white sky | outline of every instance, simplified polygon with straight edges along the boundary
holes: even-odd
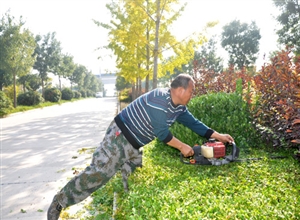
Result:
[[[0,10],[1,18],[10,8],[10,13],[18,20],[21,15],[26,22],[25,27],[29,29],[34,35],[38,34],[45,35],[50,32],[56,32],[56,39],[61,42],[63,52],[74,56],[74,62],[85,66],[95,74],[106,71],[115,72],[114,58],[110,56],[111,52],[107,51],[95,51],[97,48],[106,44],[108,37],[106,31],[102,28],[97,26],[93,23],[92,19],[106,23],[108,23],[111,15],[104,5],[111,0],[0,0]],[[269,52],[277,49],[275,29],[276,22],[273,16],[278,13],[271,0],[180,0],[188,3],[181,17],[173,24],[172,31],[178,39],[182,39],[194,32],[200,32],[207,22],[217,20],[221,23],[214,30],[219,36],[224,25],[235,19],[249,23],[253,20],[256,22],[262,36],[260,43],[260,52],[257,64],[259,68],[263,63],[262,57],[264,53],[269,54]],[[224,59],[227,59],[227,54],[223,51]],[[102,59],[97,59],[101,55]]]

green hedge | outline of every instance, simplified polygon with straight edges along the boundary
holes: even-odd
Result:
[[[61,99],[61,91],[59,89],[55,88],[48,88],[50,89],[46,89],[44,92],[44,97],[46,101],[55,102],[59,102]]]
[[[81,95],[82,99],[83,98],[89,97],[87,95],[87,91],[82,89],[82,90],[79,91]]]
[[[74,96],[74,95],[73,91],[69,88],[65,88],[61,91],[62,95],[62,100],[71,100]]]
[[[95,92],[91,91],[92,90],[87,90],[86,93],[87,93],[87,97],[95,97]]]
[[[78,91],[73,91],[74,95],[74,98],[77,99],[81,98],[81,93]]]
[[[43,102],[44,100],[41,94],[35,91],[27,91],[29,92],[22,93],[18,95],[17,99],[17,103],[18,105],[31,106],[37,105]]]
[[[209,94],[193,98],[189,103],[188,106],[189,111],[197,118],[211,128],[221,133],[229,133],[235,140],[237,145],[247,147],[260,146],[262,143],[257,132],[254,128],[246,102],[242,100],[241,96],[235,93],[216,93],[214,94]],[[171,128],[172,134],[184,142],[192,146],[195,144],[202,144],[206,139],[202,138],[188,128],[176,122]]]
[[[0,91],[0,117],[2,117],[8,114],[9,112],[13,107],[11,100],[9,99],[3,91]]]

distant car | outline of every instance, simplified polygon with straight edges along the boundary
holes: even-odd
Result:
[[[102,98],[103,96],[102,92],[97,92],[96,94],[96,98]]]

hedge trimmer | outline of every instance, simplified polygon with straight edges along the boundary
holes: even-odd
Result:
[[[245,162],[251,160],[261,160],[264,158],[252,158],[238,159],[240,150],[236,145],[234,142],[231,144],[232,149],[230,154],[226,156],[226,147],[228,148],[231,145],[225,145],[221,142],[219,142],[214,139],[208,139],[210,140],[203,145],[201,146],[196,144],[193,148],[195,154],[191,157],[184,157],[181,153],[180,157],[182,162],[186,164],[195,165],[218,165],[216,166],[227,164],[231,162]],[[269,158],[273,159],[277,159],[288,158],[285,156],[272,156]]]

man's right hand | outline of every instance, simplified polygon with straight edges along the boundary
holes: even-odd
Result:
[[[194,155],[194,152],[192,148],[188,145],[182,142],[173,136],[173,137],[167,144],[177,149],[182,153],[184,157],[189,157]]]
[[[185,157],[189,157],[194,155],[194,151],[193,151],[192,147],[189,146],[189,145],[183,144],[185,145],[181,148],[180,152],[181,150],[181,152],[184,156]]]

